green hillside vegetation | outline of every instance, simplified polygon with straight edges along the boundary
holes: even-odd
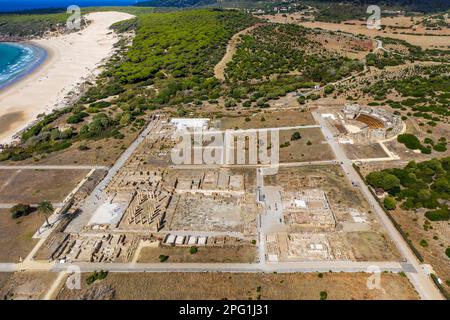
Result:
[[[397,55],[397,59],[402,59],[412,61],[426,61],[447,62],[450,57],[450,50],[432,49],[427,49],[423,50],[420,46],[415,46],[404,40],[386,37],[380,37],[375,37],[383,42],[383,46],[390,45],[394,45],[397,47],[394,50],[390,49],[394,53],[391,55]],[[398,48],[402,48],[404,50],[399,50]]]
[[[49,153],[68,148],[75,142],[90,139],[114,138],[119,139],[123,138],[122,128],[137,130],[145,124],[143,117],[146,111],[167,106],[219,97],[221,93],[220,83],[213,77],[213,68],[223,55],[228,41],[232,35],[254,22],[253,18],[244,13],[234,11],[212,10],[196,10],[170,13],[141,14],[136,19],[118,23],[114,27],[119,33],[136,28],[136,36],[130,49],[126,47],[127,41],[123,40],[118,44],[118,52],[106,65],[105,70],[98,79],[75,105],[56,111],[44,117],[37,123],[22,134],[21,145],[4,150],[0,155],[0,161],[9,160],[22,160],[35,155]],[[65,122],[74,126],[61,132],[54,123],[60,117],[65,117]],[[110,103],[103,100],[109,97],[113,97]]]
[[[434,126],[441,121],[447,122],[450,115],[450,86],[449,65],[444,64],[430,67],[420,67],[415,70],[415,75],[406,77],[398,80],[383,81],[379,81],[365,89],[364,92],[370,94],[377,100],[385,100],[387,94],[394,92],[399,93],[402,99],[400,102],[387,101],[391,107],[403,110],[411,110],[411,116],[425,119],[429,125]]]
[[[363,19],[368,17],[366,12],[367,6],[362,5],[359,3],[349,2],[345,3],[342,1],[338,3],[334,3],[331,1],[327,1],[322,3],[313,3],[313,5],[319,9],[315,16],[315,20],[319,21],[328,22],[338,23],[346,20]]]
[[[65,10],[61,9],[40,9],[38,10],[30,10],[19,14],[11,13],[6,13],[0,14],[0,37],[21,37],[25,38],[32,37],[40,37],[49,31],[66,31],[65,26],[67,20],[71,14],[67,14]],[[151,13],[155,10],[149,7],[145,8],[129,6],[131,7],[87,7],[81,8],[82,15],[94,12],[115,10],[113,11],[124,12],[135,15],[139,15]]]
[[[405,63],[405,61],[402,57],[402,56],[386,52],[381,53],[383,54],[369,53],[366,57],[366,64],[369,66],[375,66],[379,69],[383,69],[387,66],[394,66],[401,65]]]
[[[267,107],[267,100],[274,99],[301,88],[313,88],[317,83],[324,84],[335,81],[363,69],[363,65],[358,61],[349,59],[327,51],[320,43],[308,40],[307,34],[317,32],[297,25],[272,23],[263,25],[254,30],[249,34],[242,37],[242,41],[238,43],[236,52],[232,60],[227,65],[225,70],[228,90],[227,95],[238,101],[244,100],[247,105],[248,101],[259,107]]]
[[[10,37],[11,36],[18,37],[41,36],[48,31],[56,31],[65,26],[66,21],[70,15],[65,13],[53,13],[51,14],[0,14],[0,36]]]
[[[420,150],[422,154],[431,154],[433,149],[438,152],[445,152],[447,149],[447,142],[446,137],[441,137],[436,144],[431,138],[424,138],[424,145],[415,135],[411,134],[401,134],[397,137],[397,141],[405,145],[408,149],[415,150]]]
[[[410,210],[426,208],[425,216],[432,221],[450,220],[450,210],[446,202],[450,201],[450,157],[439,159],[434,159],[418,163],[411,161],[402,169],[397,168],[371,172],[365,177],[368,184],[375,188],[381,188],[388,192],[391,197],[395,198],[395,202],[388,200],[387,206],[392,207],[397,201],[403,209]]]
[[[320,43],[309,41],[306,36],[310,33],[314,33],[315,31],[300,26],[288,24],[271,24],[261,26],[254,30],[251,35],[242,36],[242,40],[238,45],[236,53],[231,62],[227,65],[226,72],[227,78],[231,81],[241,81],[255,79],[260,79],[275,74],[286,74],[290,72],[296,72],[301,73],[310,80],[323,83],[331,82],[348,75],[353,71],[358,70],[362,70],[362,66],[356,61],[326,52]],[[310,52],[306,52],[313,46],[315,51],[322,51],[320,55]]]

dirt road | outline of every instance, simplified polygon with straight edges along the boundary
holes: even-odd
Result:
[[[222,81],[226,80],[225,79],[225,68],[227,64],[227,63],[231,61],[236,51],[236,47],[240,40],[240,36],[243,35],[247,34],[256,28],[264,24],[258,23],[239,32],[234,35],[233,36],[230,40],[227,46],[226,52],[221,61],[215,66],[214,70],[214,74],[216,78]]]

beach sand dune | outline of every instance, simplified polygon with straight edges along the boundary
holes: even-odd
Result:
[[[132,18],[130,14],[115,12],[97,12],[84,16],[91,21],[88,27],[80,31],[47,39],[35,40],[31,42],[46,49],[49,55],[46,61],[33,72],[16,83],[9,86],[0,91],[0,144],[10,143],[13,139],[14,134],[23,129],[36,119],[37,115],[47,113],[56,108],[64,106],[64,98],[88,78],[99,74],[98,65],[112,54],[113,46],[118,40],[117,35],[109,29],[113,23]]]

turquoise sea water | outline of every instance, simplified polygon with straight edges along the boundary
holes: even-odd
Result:
[[[44,61],[47,56],[46,50],[30,44],[18,43],[0,42],[0,89],[4,88],[34,70],[38,65]]]
[[[81,7],[92,6],[124,6],[131,5],[137,2],[137,0],[75,0],[0,0],[0,12],[10,12],[17,11],[38,9],[53,8],[66,8],[71,5],[77,5]]]

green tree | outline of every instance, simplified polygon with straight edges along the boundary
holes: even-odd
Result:
[[[49,215],[53,213],[54,209],[52,204],[50,201],[44,200],[38,204],[37,210],[39,214],[44,216],[46,221],[46,225],[49,226],[50,226],[48,219]]]
[[[394,175],[389,173],[377,171],[369,173],[366,177],[367,183],[376,188],[382,188],[386,191],[387,191],[400,186],[400,180]]]

